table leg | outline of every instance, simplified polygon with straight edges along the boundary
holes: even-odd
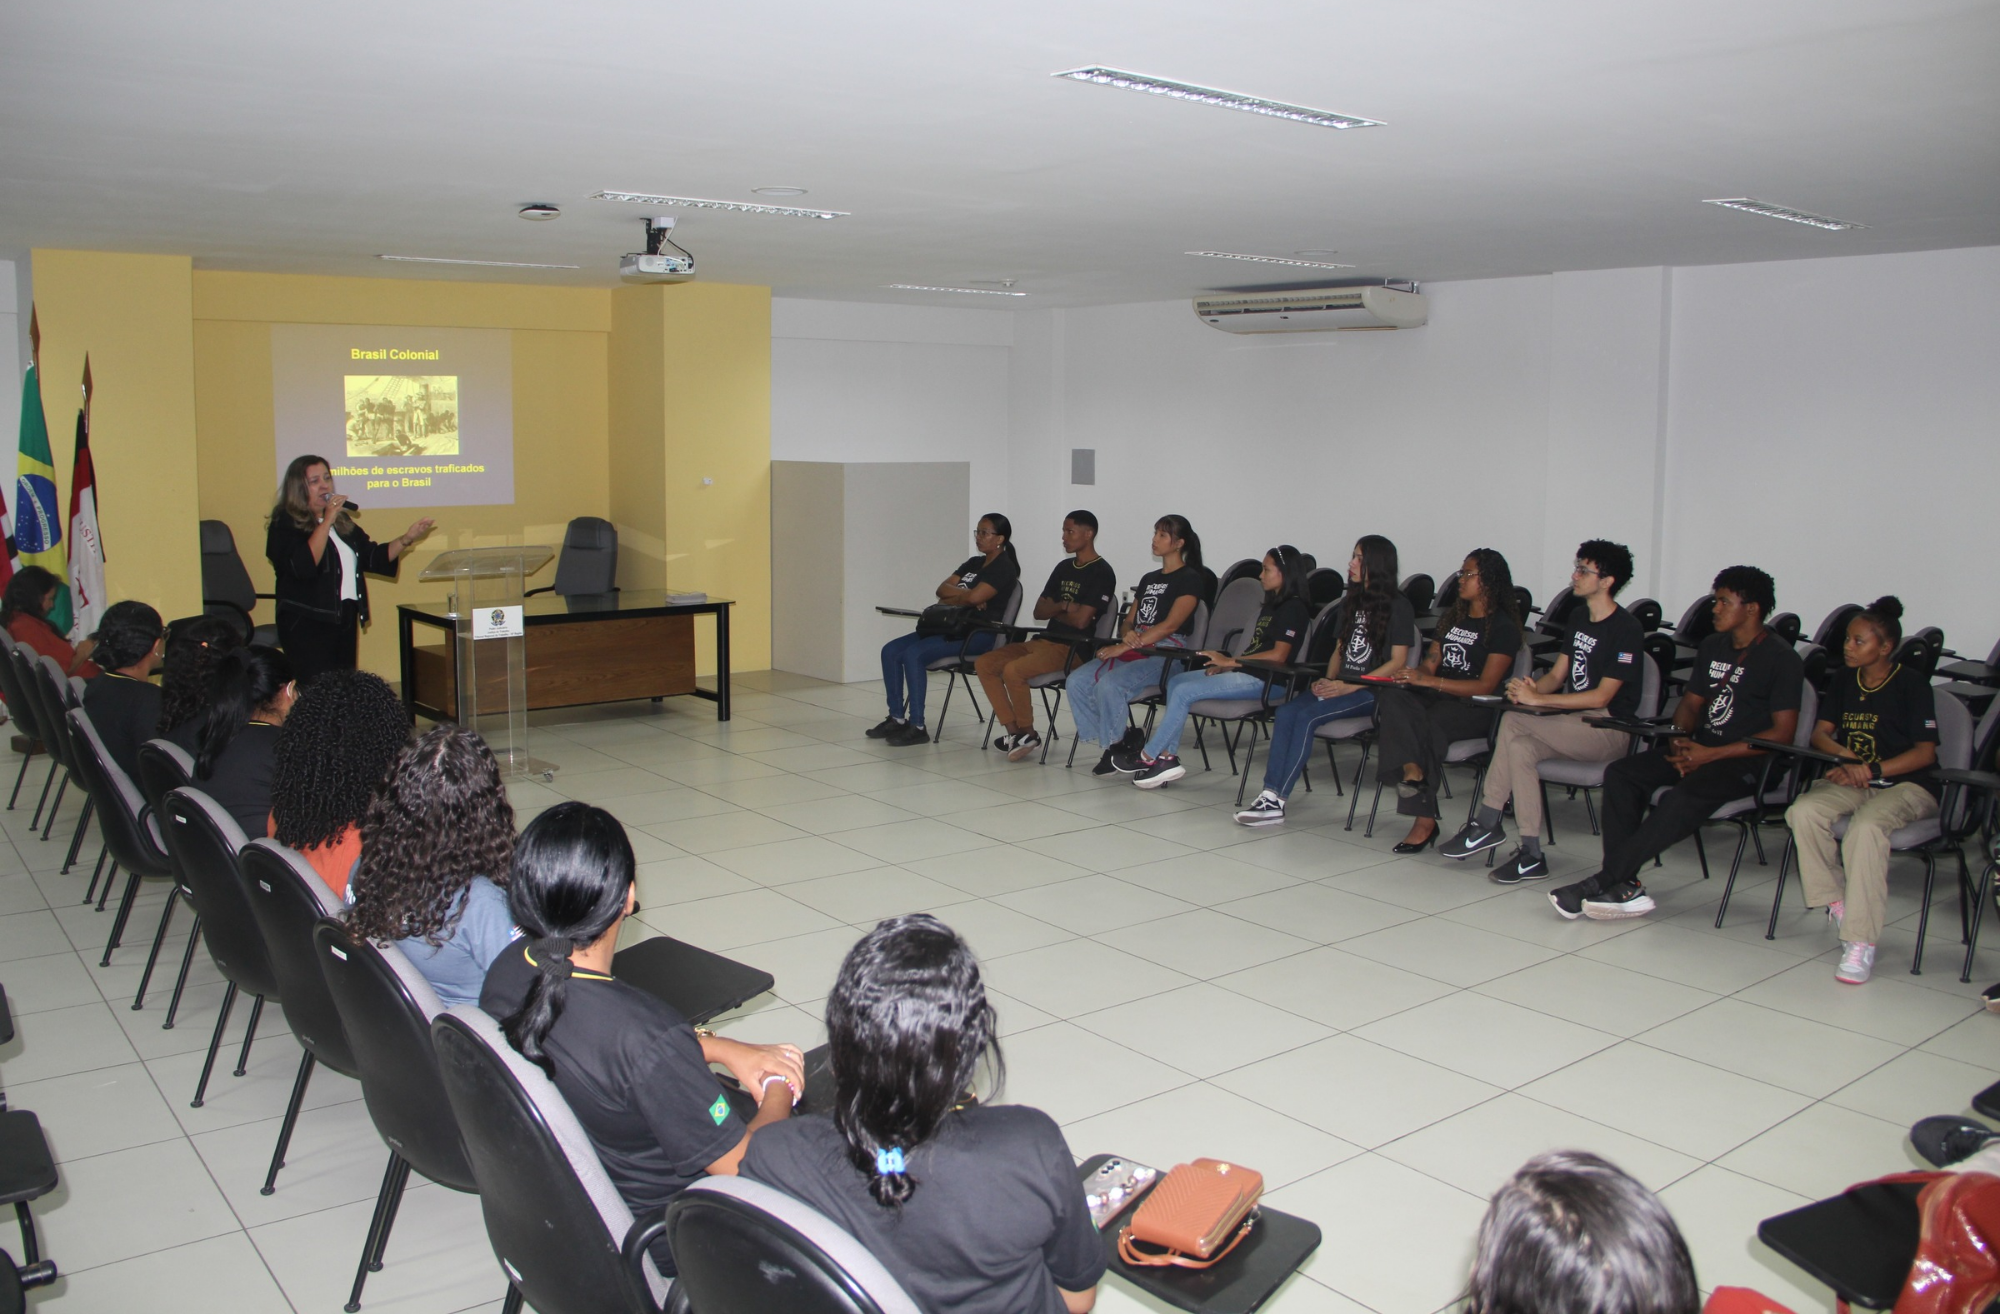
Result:
[[[720,606],[715,611],[716,626],[717,682],[717,720],[726,723],[731,718],[730,697],[731,666],[729,636],[729,606]]]
[[[398,610],[399,664],[402,699],[407,717],[414,725],[415,717],[415,704],[413,658],[413,623],[409,615]]]

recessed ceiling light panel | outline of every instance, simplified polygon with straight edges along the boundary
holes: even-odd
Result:
[[[899,284],[886,285],[890,289],[922,292],[988,295],[996,295],[1012,297],[1026,297],[1027,293],[1017,291],[977,287],[957,287]]]
[[[592,194],[591,198],[656,206],[702,209],[827,220],[846,216],[849,212],[778,206],[704,198],[684,197],[606,190]]]
[[[1385,125],[1380,121],[1276,101],[1250,95],[1098,66],[1091,66],[1056,72],[1053,76],[1141,92],[1342,130]]]
[[[581,267],[574,264],[560,264],[417,256],[390,254],[381,254],[376,257],[383,261],[491,267],[534,269],[554,269],[573,270]]]
[[[1867,225],[1848,221],[1844,221],[1746,197],[1705,199],[1704,203],[1833,231],[1864,229]]]
[[[793,197],[807,194],[807,189],[793,186],[766,186],[753,188],[753,193],[761,195]]]
[[[1326,269],[1353,269],[1356,265],[1313,260],[1297,259],[1262,255],[1213,251],[1190,251],[1183,253],[1190,256],[1227,259],[1294,267]]]

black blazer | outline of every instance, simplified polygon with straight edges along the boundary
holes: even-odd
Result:
[[[276,579],[276,607],[281,615],[288,610],[330,623],[339,621],[341,572],[337,553],[329,542],[319,561],[314,563],[309,544],[310,534],[293,526],[288,520],[274,519],[267,532],[266,556],[274,568]],[[376,544],[357,526],[339,535],[356,557],[359,620],[365,624],[370,617],[366,574],[373,573],[395,578],[399,564],[389,556],[386,545]]]

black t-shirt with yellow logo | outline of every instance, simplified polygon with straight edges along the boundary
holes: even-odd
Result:
[[[1066,558],[1053,569],[1041,596],[1062,605],[1082,604],[1093,608],[1097,620],[1116,602],[1116,576],[1109,562],[1100,557],[1087,564],[1079,565],[1074,558]],[[1088,632],[1052,621],[1045,628],[1052,638],[1089,638]]]
[[[1859,669],[1844,670],[1835,680],[1816,719],[1832,726],[1832,738],[1867,763],[1886,761],[1904,753],[1917,744],[1939,742],[1933,687],[1922,675],[1899,663],[1880,686],[1872,689],[1863,686]],[[1921,778],[1913,780],[1935,795],[1941,791],[1936,781]]]
[[[1289,645],[1289,660],[1298,661],[1301,655],[1299,645],[1311,618],[1304,600],[1295,597],[1272,602],[1267,599],[1254,623],[1243,653],[1249,655],[1267,651],[1282,643]]]
[[[1199,601],[1205,598],[1208,582],[1204,571],[1184,566],[1173,571],[1155,570],[1143,575],[1135,592],[1133,625],[1134,631],[1144,631],[1164,621],[1180,598],[1192,596]],[[1175,632],[1180,635],[1188,635],[1194,627],[1194,612],[1190,612]]]

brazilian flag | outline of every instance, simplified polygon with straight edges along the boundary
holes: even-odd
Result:
[[[71,602],[52,455],[40,391],[38,364],[31,364],[26,372],[22,401],[15,514],[16,568],[38,564],[60,580],[54,604],[45,618],[60,636],[68,633],[72,625]]]

